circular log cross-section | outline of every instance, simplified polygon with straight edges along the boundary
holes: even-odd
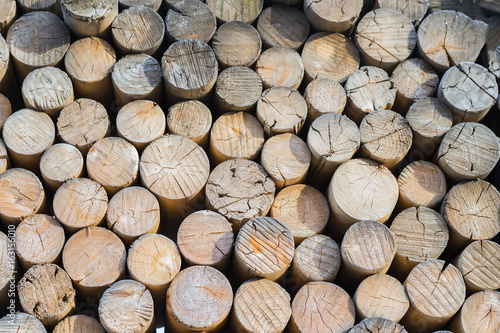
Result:
[[[233,21],[238,21],[247,23],[252,24],[262,11],[264,0],[252,0],[243,2],[238,0],[207,0],[207,4],[214,13],[219,23],[223,23]],[[173,1],[171,0],[165,0],[168,1]]]
[[[13,241],[15,241],[15,228],[8,228],[8,236],[0,231],[0,294],[8,296],[9,290],[15,288],[16,279],[18,279],[18,273],[19,269],[18,260],[13,248]],[[9,311],[10,302],[11,297],[3,297],[0,301],[0,306],[5,310]],[[4,328],[2,325],[2,321],[0,318],[0,329]],[[11,287],[11,281],[13,284]]]
[[[396,322],[386,319],[382,318],[378,318],[367,318],[361,321],[358,325],[354,326],[351,330],[347,331],[350,333],[369,333],[373,332],[386,333],[408,333],[406,329],[402,326]]]
[[[77,178],[82,177],[84,169],[84,160],[80,151],[74,146],[64,143],[60,143],[52,146],[44,152],[40,161],[40,170],[44,184],[50,192],[55,193],[60,186],[66,181]]]
[[[17,1],[15,0],[3,0],[0,9],[0,33],[4,36],[6,35],[9,28],[15,20],[17,17],[16,8],[17,10]]]
[[[8,333],[47,333],[47,331],[43,325],[38,319],[33,316],[23,312],[17,312],[12,315],[14,316],[7,315],[0,319],[0,331]]]
[[[295,51],[289,48],[281,47],[273,47],[262,52],[255,65],[255,70],[261,79],[265,90],[266,89],[277,86],[283,86],[290,87],[298,90],[304,75],[304,68],[301,56]]]
[[[61,4],[64,20],[66,24],[72,32],[76,38],[81,38],[89,36],[94,36],[110,39],[110,32],[112,23],[118,14],[118,0],[61,0]]]
[[[374,5],[374,9],[382,8],[387,9],[391,9],[399,12],[409,18],[411,22],[414,26],[418,26],[425,16],[429,8],[429,4],[428,1],[422,0],[376,0]]]
[[[363,6],[363,0],[346,1],[346,0],[341,1],[313,0],[305,0],[303,6],[304,13],[315,30],[320,31],[327,31],[332,32],[345,33],[348,35],[348,31],[357,21]]]
[[[209,135],[212,124],[212,114],[210,109],[206,105],[199,101],[195,100],[187,100],[175,104],[168,109],[166,120],[169,133],[186,137],[192,140],[205,150],[208,148]]]
[[[308,109],[307,122],[311,124],[314,120],[322,115],[330,113],[342,113],[346,105],[347,100],[346,93],[342,85],[330,78],[320,78],[312,81],[307,85],[303,95]]]
[[[196,0],[184,0],[175,2],[172,8],[168,10],[165,19],[166,33],[171,42],[175,42],[187,39],[198,39],[208,44],[215,32],[217,27],[216,17],[212,10],[203,2]]]
[[[85,333],[89,332],[96,333],[105,333],[104,329],[99,321],[92,317],[85,315],[74,315],[65,318],[58,323],[54,328],[53,333]]]

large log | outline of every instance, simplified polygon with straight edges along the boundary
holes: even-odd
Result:
[[[80,151],[75,147],[69,144],[63,143],[58,143],[46,150],[40,161],[40,171],[45,187],[51,194],[55,193],[60,186],[65,182],[69,180],[82,177],[84,172],[84,160]]]
[[[205,150],[208,148],[209,136],[212,125],[212,117],[211,110],[206,105],[199,101],[195,100],[187,100],[175,104],[168,109],[166,120],[169,133],[186,137],[192,140]]]
[[[168,37],[171,42],[175,42],[186,39],[198,39],[206,43],[209,43],[215,33],[217,26],[215,14],[213,12],[206,4],[198,0],[185,0],[174,3],[172,8],[168,10],[165,19],[166,32]]]
[[[266,89],[277,86],[283,86],[290,87],[298,90],[304,75],[304,68],[301,56],[295,51],[287,47],[273,47],[262,52],[257,61],[255,66],[255,70],[261,79],[265,90]]]
[[[343,33],[347,35],[350,28],[355,25],[361,12],[363,5],[363,0],[343,1],[305,0],[303,6],[303,10],[307,18],[315,30],[320,31],[325,31]]]
[[[64,20],[65,22],[76,38],[81,38],[90,36],[95,37],[101,37],[110,40],[111,38],[111,25],[118,13],[118,0],[61,0],[61,4]]]
[[[311,81],[305,88],[303,96],[306,102],[308,110],[308,113],[306,121],[306,126],[311,124],[314,120],[322,115],[329,113],[342,113],[346,105],[347,100],[346,93],[342,85],[330,78],[321,78]]]

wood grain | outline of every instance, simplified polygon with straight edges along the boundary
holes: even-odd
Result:
[[[325,31],[342,33],[346,33],[358,20],[363,4],[363,0],[347,1],[331,1],[321,0],[317,1],[313,0],[305,0],[303,6],[303,10],[307,18],[315,30],[320,31]]]
[[[412,24],[417,27],[424,18],[429,8],[429,2],[426,0],[376,0],[374,5],[374,9],[383,8],[387,9],[391,9],[399,12],[408,17]]]
[[[232,21],[239,21],[247,23],[252,24],[261,12],[263,7],[264,1],[262,0],[249,0],[245,1],[229,0],[207,0],[207,4],[217,17],[219,24]]]
[[[342,113],[345,107],[347,100],[346,93],[341,84],[330,78],[321,78],[311,81],[306,87],[303,95],[308,108],[308,113],[306,121],[310,125],[315,119],[324,114],[331,113]]]
[[[74,315],[65,318],[58,323],[54,328],[53,333],[85,333],[89,332],[98,333],[105,333],[104,329],[98,320],[86,315]]]
[[[265,90],[266,89],[277,86],[283,86],[290,87],[294,89],[298,89],[302,81],[304,74],[304,67],[301,56],[296,51],[286,47],[272,47],[261,53],[255,66],[255,70],[261,79]]]
[[[74,146],[64,143],[57,143],[46,150],[40,161],[40,170],[45,188],[52,193],[55,193],[60,186],[65,182],[69,180],[82,177],[84,172],[84,160],[80,151]]]
[[[23,312],[16,312],[13,319],[7,316],[0,318],[0,329],[7,333],[48,333],[43,325],[38,319],[33,316]]]
[[[184,0],[174,3],[172,8],[168,10],[165,18],[166,32],[168,37],[171,42],[175,42],[186,39],[198,39],[208,44],[215,32],[217,27],[216,17],[212,10],[204,3],[198,0]]]
[[[208,148],[210,132],[212,125],[212,114],[210,109],[206,105],[199,101],[195,100],[189,100],[177,103],[169,108],[166,119],[169,133],[186,137],[192,140],[205,150]]]
[[[75,36],[76,38],[93,37],[101,37],[111,41],[111,24],[118,14],[118,0],[61,0],[61,4],[64,20],[66,24]]]

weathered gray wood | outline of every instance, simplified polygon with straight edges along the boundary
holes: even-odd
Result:
[[[250,0],[245,2],[237,0],[207,0],[207,4],[216,16],[219,23],[220,24],[232,21],[238,21],[247,23],[252,24],[262,11],[264,0]]]
[[[376,0],[374,5],[374,9],[380,8],[391,9],[399,12],[409,18],[411,22],[414,26],[418,26],[425,16],[428,10],[429,6],[428,0]]]
[[[61,0],[61,4],[64,20],[66,24],[72,32],[77,38],[90,37],[101,37],[110,40],[111,38],[111,24],[118,14],[118,0]]]
[[[185,39],[198,39],[206,43],[210,41],[216,31],[217,25],[215,14],[213,12],[207,5],[199,0],[185,0],[174,3],[172,8],[168,10],[165,18],[166,32],[168,37],[171,42],[176,42]]]
[[[303,10],[307,18],[315,30],[320,31],[325,31],[343,33],[347,32],[357,21],[363,6],[363,0],[344,1],[312,0],[304,0]]]

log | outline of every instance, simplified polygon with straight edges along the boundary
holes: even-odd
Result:
[[[4,125],[6,120],[12,113],[12,107],[8,97],[2,94],[0,94],[0,131],[1,131]]]
[[[241,283],[250,279],[260,277],[273,281],[280,279],[291,264],[294,254],[295,249],[293,236],[290,230],[283,224],[274,218],[268,217],[256,217],[246,223],[240,230],[235,241],[232,268],[233,278]]]
[[[306,121],[306,126],[312,123],[314,120],[322,115],[329,113],[342,113],[345,107],[347,100],[346,92],[341,84],[330,78],[320,78],[312,81],[306,86],[303,96],[306,102],[308,110],[308,113]]]
[[[359,125],[363,118],[368,114],[376,110],[385,109],[390,110],[394,104],[396,96],[396,89],[392,81],[384,70],[377,67],[369,66],[364,66],[350,75],[344,87],[346,91],[347,99],[347,104],[344,110],[344,114]]]
[[[93,37],[100,37],[109,40],[111,39],[111,25],[118,14],[118,0],[94,0],[90,1],[82,0],[61,0],[61,4],[64,20],[66,24],[76,38]]]
[[[376,318],[367,318],[365,319],[348,331],[348,333],[368,333],[372,332],[387,333],[407,333],[407,331],[404,327],[393,321],[387,319],[374,317]]]
[[[487,22],[489,26],[486,37],[485,48],[481,60],[484,65],[495,77],[498,81],[500,78],[500,55],[497,54],[497,50],[500,45],[500,17],[494,16],[489,18]],[[486,0],[482,0],[479,5],[488,4],[490,1]],[[495,2],[491,1],[492,4]]]
[[[215,32],[217,27],[216,17],[212,10],[204,3],[198,0],[184,0],[174,3],[172,8],[168,10],[165,19],[165,23],[167,36],[171,43],[186,39],[198,39],[208,44]]]
[[[10,163],[7,152],[7,149],[3,141],[3,140],[0,139],[0,174],[10,168]],[[0,130],[1,132],[1,128]]]
[[[208,148],[210,130],[212,126],[212,117],[211,110],[201,102],[196,100],[190,100],[186,101],[182,101],[170,107],[167,114],[166,120],[169,133],[186,137],[192,140],[205,150]]]
[[[184,269],[176,276],[167,292],[167,321],[169,325],[174,332],[220,332],[224,331],[232,305],[233,299],[233,290],[227,278],[215,268],[206,266],[195,266]]]
[[[16,14],[17,6],[17,1],[13,0],[3,0],[0,9],[0,34],[4,37],[5,37],[9,28],[15,20],[17,16]]]
[[[111,78],[111,74],[113,67],[116,62],[116,55],[112,46],[103,39],[96,37],[89,37],[78,40],[71,45],[68,51],[64,62],[66,70],[73,83],[75,94],[78,99],[83,97],[92,99],[104,104],[107,108],[113,100],[113,88]]]
[[[166,129],[166,118],[164,112],[158,104],[149,100],[136,100],[128,103],[119,110],[116,119],[116,127],[118,135],[132,144],[138,152],[142,152],[146,147],[150,143],[164,134]]]
[[[58,66],[62,65],[62,61],[70,45],[70,37],[69,30],[62,20],[55,14],[45,11],[36,11],[25,14],[14,22],[8,31],[6,40],[9,47],[16,72],[19,81],[23,81],[29,72],[35,69],[47,66]]]
[[[82,98],[76,100],[61,110],[60,114],[57,120],[57,128],[58,138],[63,142],[74,146],[79,149],[81,153],[85,156],[90,148],[93,144],[107,135],[110,129],[110,120],[107,112],[104,106],[99,102],[86,98]]]
[[[2,109],[6,107],[6,103],[4,99],[6,98],[13,102],[14,108],[18,108],[22,107],[20,100],[16,101],[21,97],[17,88],[17,84],[18,82],[10,54],[10,50],[8,45],[3,36],[0,36],[0,93],[4,96],[1,100]],[[7,110],[0,111],[0,127],[2,127],[5,120],[4,117],[7,112]]]
[[[65,182],[69,180],[82,177],[84,172],[84,160],[80,151],[75,147],[69,144],[63,143],[58,143],[46,150],[40,161],[40,171],[45,187],[51,194],[55,193],[60,186]]]
[[[309,22],[303,12],[295,8],[290,7],[290,5],[281,5],[277,4],[266,8],[259,15],[256,27],[262,40],[263,48],[266,49],[273,47],[285,47],[290,48],[296,51],[300,50],[309,35],[310,27]]]
[[[24,103],[26,107],[46,112],[53,120],[57,119],[61,109],[73,102],[74,98],[73,86],[70,77],[63,71],[54,67],[43,67],[35,70],[29,73],[23,82],[21,90]]]
[[[234,232],[236,232],[248,221],[255,217],[267,215],[274,200],[275,189],[276,187],[274,181],[260,164],[249,160],[239,159],[234,159],[222,163],[215,167],[211,173],[206,186],[206,208],[219,213],[225,217],[232,225]]]
[[[16,244],[16,254],[24,271],[28,271],[33,265],[56,264],[60,262],[61,254],[65,241],[64,229],[61,225],[54,217],[44,214],[37,214],[28,217],[21,222],[16,229],[16,234],[15,238]]]
[[[19,9],[22,13],[26,13],[36,11],[46,11],[51,12],[61,17],[62,17],[61,5],[60,1],[54,0],[18,0]]]
[[[301,288],[295,296],[292,303],[292,312],[288,332],[292,333],[317,332],[343,332],[353,326],[355,319],[355,310],[353,302],[349,294],[340,287],[332,283],[321,281],[315,281],[307,284]],[[314,302],[313,306],[310,302]]]
[[[241,111],[242,112],[228,112],[217,118],[212,127],[210,134],[209,154],[213,165],[217,165],[225,161],[236,158],[256,160],[259,156],[265,141],[264,135],[264,131],[260,122],[253,116],[250,113]]]
[[[67,317],[59,322],[54,328],[53,333],[85,333],[89,332],[98,333],[105,333],[104,329],[99,321],[92,317],[85,315],[80,314]]]
[[[140,333],[153,332],[155,328],[154,309],[154,303],[150,292],[142,283],[128,279],[119,281],[110,286],[103,294],[99,304],[98,313],[99,311],[99,319],[106,332],[110,333],[129,332],[135,332]]]
[[[261,53],[262,43],[258,31],[248,23],[240,22],[227,22],[220,26],[216,31],[212,39],[212,47],[220,67],[223,69],[232,66],[238,66],[251,67],[257,60]],[[210,6],[210,1],[208,3]]]
[[[448,69],[452,66],[464,61],[474,62],[477,58],[485,42],[488,25],[484,22],[473,20],[463,13],[449,10],[443,10],[428,15],[421,23],[418,30],[418,37],[417,44],[419,55],[426,61],[434,67],[439,74],[443,74]]]
[[[323,232],[328,221],[329,215],[329,206],[327,201],[323,194],[312,186],[301,184],[284,187],[276,196],[270,211],[270,216],[276,219],[286,226],[291,231],[296,245],[298,245],[305,239],[309,237]]]
[[[201,265],[212,266],[222,272],[226,272],[231,257],[234,238],[234,234],[231,225],[225,217],[218,213],[207,210],[203,210],[192,213],[184,219],[179,228],[177,235],[177,243],[184,262],[188,266]]]
[[[344,83],[350,75],[358,69],[360,64],[360,57],[359,52],[356,46],[351,40],[344,36],[337,33],[320,32],[312,35],[306,40],[301,54],[304,66],[306,83],[315,79],[322,78],[330,78],[340,83]]]
[[[75,302],[76,292],[72,285],[71,280],[67,273],[57,265],[50,264],[32,266],[24,275],[17,285],[17,289],[21,306],[25,312],[37,318],[45,327],[53,327],[61,320],[75,311]]]
[[[17,312],[11,315],[9,314],[0,319],[0,328],[2,332],[11,333],[47,333],[46,329],[40,321],[33,316],[23,312]]]
[[[18,260],[15,253],[15,227],[10,227],[7,232],[7,235],[0,230],[0,295],[2,295],[2,299],[0,301],[0,305],[3,313],[9,312],[10,315],[0,319],[0,329],[5,332],[5,318],[14,319],[11,312],[11,307],[15,311],[16,302],[15,295],[16,282],[18,278],[19,267]],[[23,332],[30,333],[25,331]]]
[[[382,8],[385,9],[391,9],[397,11],[406,16],[416,28],[424,18],[429,8],[429,2],[425,0],[406,0],[402,1],[398,0],[376,0],[374,4],[374,9]]]
[[[106,217],[108,229],[112,231],[119,236],[127,248],[137,239],[143,235],[157,232],[160,225],[160,209],[158,201],[152,193],[141,187],[135,186],[131,186],[121,190],[114,195],[109,202],[108,209]]]
[[[449,180],[453,182],[474,179],[483,179],[487,177],[500,159],[500,143],[495,135],[489,128],[482,124],[473,122],[461,123],[454,126],[448,131],[441,142],[437,152],[437,164],[443,171]]]
[[[83,228],[100,225],[103,223],[108,207],[108,197],[103,186],[90,179],[84,178],[78,178],[65,182],[56,192],[53,199],[53,212],[56,219],[61,223],[68,234],[73,234]]]
[[[230,320],[230,328],[232,332],[259,332],[278,333],[283,332],[291,316],[290,296],[287,291],[275,282],[265,279],[247,281],[238,288],[234,296],[234,302]]]
[[[389,275],[383,274],[376,274],[367,277],[360,283],[354,294],[353,300],[356,310],[358,320],[363,320],[367,318],[382,318],[396,322],[402,319],[409,307],[409,300],[403,285],[395,278]]]
[[[143,54],[136,54],[123,57],[114,64],[111,76],[116,103],[117,108],[121,108],[126,104],[134,100],[140,100],[144,99],[159,103],[163,101],[163,97],[161,67],[160,63],[156,59],[151,56]]]
[[[245,2],[230,0],[231,1],[215,0],[207,0],[207,4],[214,13],[216,17],[219,24],[221,24],[232,21],[238,21],[247,23],[252,24],[258,17],[262,10],[264,1],[262,0],[253,0]]]
[[[445,72],[439,85],[438,96],[449,107],[452,112],[453,118],[455,124],[462,122],[479,122],[488,112],[495,103],[499,95],[499,91],[495,76],[482,66],[471,62],[461,62]]]
[[[363,0],[347,1],[334,1],[334,2],[323,0],[318,1],[312,0],[305,0],[303,6],[303,10],[308,20],[316,31],[323,31],[345,33],[348,35],[348,30],[354,26],[358,19],[363,6]]]
[[[146,6],[134,6],[119,13],[113,21],[111,27],[113,42],[118,52],[124,55],[131,53],[138,54],[156,55],[161,45],[165,34],[165,24],[161,16],[153,9]]]
[[[261,79],[265,90],[266,89],[277,86],[283,86],[290,87],[294,89],[298,89],[302,81],[304,74],[304,67],[301,56],[293,49],[286,47],[273,47],[262,52],[257,61],[255,66],[255,70]]]
[[[17,225],[25,218],[39,213],[43,213],[47,210],[46,196],[41,182],[37,176],[29,170],[18,168],[12,168],[0,174],[0,220],[6,225]]]
[[[460,308],[465,300],[466,292],[465,284],[461,275],[457,268],[450,264],[446,265],[445,261],[441,260],[428,260],[419,264],[411,271],[404,284],[410,302],[410,306],[406,314],[400,322],[409,332],[419,331],[420,332],[433,332],[443,327],[453,316]]]

